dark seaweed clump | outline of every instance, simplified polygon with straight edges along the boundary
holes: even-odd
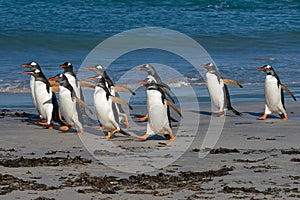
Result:
[[[6,159],[0,160],[0,165],[4,166],[5,167],[29,167],[48,166],[62,166],[74,164],[87,164],[92,162],[93,161],[83,158],[79,157],[81,156],[77,156],[73,158],[69,157],[52,157],[32,158],[26,158],[22,157],[15,159]]]
[[[293,154],[300,154],[300,150],[294,149],[290,149],[292,150],[281,150],[281,153],[284,154],[292,155]]]
[[[118,179],[115,177],[110,176],[98,177],[93,177],[86,173],[82,173],[74,179],[67,178],[62,185],[65,187],[76,187],[81,186],[86,187],[90,187],[93,189],[82,189],[77,192],[84,193],[99,192],[104,193],[113,194],[120,190],[148,190],[167,189],[172,188],[172,190],[180,190],[185,189],[190,190],[197,191],[201,189],[201,183],[211,181],[213,177],[218,177],[228,175],[230,171],[232,171],[234,167],[224,167],[218,170],[211,170],[204,172],[193,172],[189,171],[185,172],[181,172],[177,175],[168,174],[162,173],[155,175],[149,175],[143,174],[130,176],[128,179]]]
[[[41,191],[58,189],[59,188],[53,187],[47,187],[47,185],[43,184],[36,183],[36,181],[25,181],[11,175],[4,175],[0,174],[0,195],[4,195],[4,194],[12,192],[14,190],[18,190],[22,191],[27,190],[36,190]]]
[[[239,150],[235,149],[237,148],[232,149],[224,148],[221,147],[217,149],[213,149],[209,152],[212,154],[220,154],[235,153],[239,153]]]

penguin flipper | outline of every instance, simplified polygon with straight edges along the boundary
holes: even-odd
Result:
[[[122,99],[118,97],[113,96],[109,96],[110,99],[115,103],[117,103],[125,105],[128,107],[130,107],[128,108],[132,110],[133,109],[129,104],[129,103]]]
[[[174,99],[166,89],[162,86],[160,86],[160,89],[171,99],[174,104],[175,102],[175,100]]]
[[[85,81],[79,81],[80,86],[94,88],[96,87],[96,85],[92,83]]]
[[[88,109],[91,114],[93,114],[93,112],[92,111],[86,103],[80,99],[76,97],[75,100],[76,98],[76,102],[83,106],[84,108]]]
[[[169,106],[175,111],[176,111],[181,118],[182,118],[182,115],[178,108],[171,102],[170,101],[166,99],[166,101],[168,105]]]
[[[280,84],[283,90],[287,92],[294,100],[295,101],[297,101],[295,97],[291,91],[285,86],[282,84]]]
[[[240,86],[238,87],[243,88],[243,86],[241,85],[242,84],[234,80],[224,78],[222,79],[224,83],[224,84],[228,84]]]
[[[131,90],[125,87],[117,85],[115,85],[113,86],[116,92],[125,92],[130,94],[135,95],[135,94],[136,93]]]

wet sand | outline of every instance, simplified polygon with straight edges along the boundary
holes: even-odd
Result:
[[[279,199],[300,198],[300,138],[299,131],[300,109],[297,102],[287,102],[287,108],[289,117],[289,121],[282,121],[275,115],[264,121],[255,120],[263,111],[263,103],[242,102],[234,104],[235,108],[243,113],[242,117],[235,116],[229,112],[225,118],[225,123],[217,143],[212,149],[202,148],[203,142],[207,139],[206,135],[211,118],[209,104],[200,104],[200,111],[193,111],[193,105],[182,105],[184,120],[176,117],[179,122],[173,123],[176,136],[173,144],[160,137],[156,137],[144,142],[139,141],[133,136],[143,134],[146,128],[146,122],[140,123],[130,121],[131,127],[128,131],[132,136],[128,137],[118,134],[109,141],[102,138],[103,133],[92,126],[86,128],[88,139],[95,141],[99,144],[92,152],[96,158],[86,148],[84,140],[73,132],[64,133],[58,130],[56,125],[54,130],[48,130],[27,121],[28,117],[28,111],[22,115],[15,114],[24,112],[19,110],[1,111],[0,150],[0,199],[7,199],[252,199]],[[182,151],[181,145],[191,144],[186,150],[177,154],[163,154],[171,149],[175,143],[175,150]],[[139,170],[121,159],[139,159]],[[168,159],[172,160],[172,155],[175,161],[163,167],[157,163]],[[143,114],[143,109],[136,108],[131,113],[132,117]],[[200,127],[193,126],[196,121]],[[115,144],[106,148],[108,143]],[[159,154],[151,155],[156,150]],[[117,148],[123,150],[119,154]],[[195,136],[192,131],[197,131]],[[181,157],[175,158],[182,153]],[[124,170],[119,171],[115,168]]]

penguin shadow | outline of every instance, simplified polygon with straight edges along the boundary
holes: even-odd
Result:
[[[157,134],[148,137],[147,140],[141,140],[136,137],[142,136],[146,133],[145,132],[132,130],[131,132],[132,134],[133,132],[132,137],[134,137],[136,142],[146,142],[150,140],[160,141],[163,140],[161,141],[166,141],[165,137],[161,135]]]
[[[37,120],[39,117],[39,115],[35,114],[30,114],[27,116],[29,117],[23,120],[32,125],[38,125],[36,121],[34,120]]]
[[[212,114],[212,112],[204,111],[199,111],[201,112],[197,112],[202,115],[211,116]],[[196,113],[196,111],[191,111],[194,112]]]
[[[188,112],[196,113],[196,114],[210,116],[212,115],[212,113],[208,111],[199,111],[189,110]]]
[[[249,112],[243,112],[243,114],[247,114],[253,116],[257,118],[263,115],[263,113]],[[280,119],[280,117],[278,116],[272,115],[268,115],[268,119]]]

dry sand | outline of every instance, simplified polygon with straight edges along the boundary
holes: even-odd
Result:
[[[209,105],[200,104],[201,111],[193,112],[191,105],[182,106],[184,118],[175,130],[180,129],[176,133],[175,143],[180,150],[180,144],[184,145],[192,143],[180,158],[167,166],[160,168],[156,161],[172,159],[172,154],[163,154],[172,148],[171,144],[161,138],[157,138],[144,142],[137,141],[134,137],[126,137],[119,134],[109,141],[102,139],[100,131],[96,131],[97,134],[92,134],[90,139],[99,142],[101,149],[97,149],[98,156],[112,159],[114,166],[107,166],[106,161],[95,159],[88,151],[80,138],[73,132],[63,133],[57,130],[49,130],[25,121],[26,117],[11,117],[7,115],[0,118],[1,125],[0,138],[0,158],[1,162],[0,199],[136,199],[300,199],[300,137],[299,130],[300,110],[298,102],[287,102],[289,121],[282,121],[277,116],[268,118],[265,122],[256,120],[263,110],[263,102],[258,103],[235,103],[235,108],[244,113],[242,117],[234,116],[229,112],[225,118],[225,123],[220,137],[214,149],[204,159],[199,157],[210,150],[201,148],[211,118]],[[139,171],[130,164],[126,166],[121,158],[130,158],[137,157],[142,164]],[[127,130],[132,134],[142,134],[145,129],[145,123],[140,123]],[[166,157],[153,156],[149,154],[156,150]],[[122,154],[113,152],[114,147],[123,149]],[[107,150],[105,145],[111,142],[116,146]],[[131,114],[143,114],[142,110],[137,109]],[[31,159],[27,164],[24,159],[20,161],[20,157]],[[193,126],[194,121],[199,124],[199,128]],[[197,136],[193,138],[193,131],[197,130]],[[10,159],[16,161],[5,166]],[[125,171],[116,170],[110,167],[121,168]],[[15,159],[19,159],[20,167]],[[125,172],[132,170],[132,174]],[[196,121],[200,116],[200,122]],[[151,170],[145,173],[145,169]],[[103,176],[115,176],[109,178]],[[93,126],[90,130],[95,130]],[[140,156],[145,154],[150,156]]]

